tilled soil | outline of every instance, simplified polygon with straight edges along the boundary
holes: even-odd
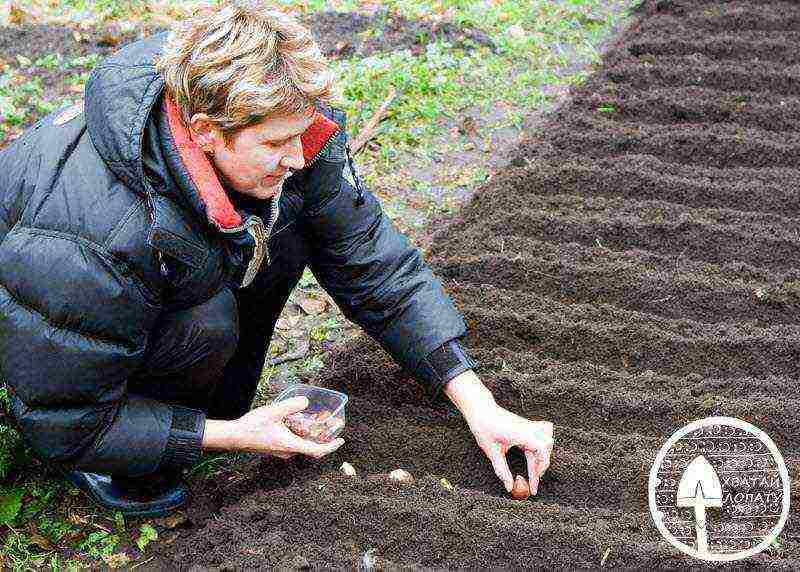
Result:
[[[521,502],[508,498],[458,412],[446,402],[431,403],[374,342],[363,336],[336,350],[315,382],[350,394],[345,446],[328,459],[257,460],[242,474],[228,475],[196,489],[187,527],[159,556],[163,566],[228,568],[283,567],[353,567],[369,550],[377,568],[420,568],[568,566],[606,567],[688,567],[700,564],[670,547],[656,531],[648,511],[646,478],[657,452],[669,435],[688,422],[713,415],[733,416],[755,424],[773,438],[790,467],[792,507],[800,507],[800,317],[800,226],[797,112],[800,107],[800,6],[791,2],[661,0],[642,4],[638,20],[607,55],[602,67],[516,151],[509,165],[476,194],[452,224],[436,236],[428,259],[468,321],[467,347],[480,364],[477,371],[502,405],[528,418],[552,420],[556,425],[555,457],[536,498]],[[800,567],[800,525],[792,514],[777,546],[736,566]],[[410,487],[390,482],[385,473],[400,466],[418,477]],[[360,476],[350,479],[336,470],[343,460],[355,465]],[[511,450],[512,471],[525,474],[520,454]],[[439,484],[442,476],[456,487],[451,491]]]

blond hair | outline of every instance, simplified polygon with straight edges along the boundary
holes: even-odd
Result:
[[[167,91],[175,102],[186,125],[195,113],[204,113],[228,136],[273,114],[308,113],[321,104],[330,103],[334,98],[332,77],[326,61],[309,30],[294,17],[278,10],[262,0],[227,0],[175,25],[155,66],[165,79]]]

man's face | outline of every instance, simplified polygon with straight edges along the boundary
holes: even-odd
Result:
[[[226,145],[220,131],[211,127],[206,130],[201,129],[200,145],[207,151],[214,153],[209,157],[229,189],[259,199],[267,199],[277,194],[289,169],[296,170],[303,168],[304,160],[300,135],[314,122],[311,114],[294,114],[272,116],[259,123],[238,131]]]

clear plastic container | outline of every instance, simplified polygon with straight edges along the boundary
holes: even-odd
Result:
[[[285,421],[290,430],[301,437],[320,443],[330,442],[344,429],[346,419],[345,414],[345,408],[349,397],[345,394],[337,391],[305,384],[295,384],[288,387],[277,396],[273,403],[277,403],[293,397],[306,396],[310,405],[304,410],[287,416]]]

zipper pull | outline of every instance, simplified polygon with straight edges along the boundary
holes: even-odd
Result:
[[[349,141],[345,144],[345,148],[348,165],[353,176],[353,179],[355,183],[357,194],[356,205],[359,206],[363,205],[365,201],[364,194],[364,189],[352,158]]]

